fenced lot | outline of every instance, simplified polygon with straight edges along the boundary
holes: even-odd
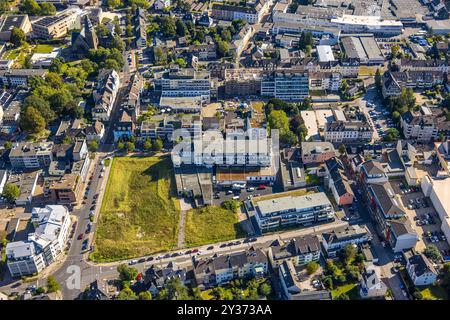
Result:
[[[95,244],[95,250],[91,257],[94,261],[111,261],[146,255],[175,248],[177,244],[177,237],[180,208],[179,201],[176,197],[174,177],[170,157],[155,157],[118,157],[114,158],[101,209],[97,230]]]

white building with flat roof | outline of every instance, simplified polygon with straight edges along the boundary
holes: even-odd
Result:
[[[327,45],[320,45],[316,46],[319,62],[324,62],[335,61],[335,60],[331,46]]]
[[[51,264],[63,253],[69,233],[69,229],[71,222],[69,212],[66,207],[59,205],[49,205],[44,208],[33,208],[32,213],[32,222],[35,229],[33,233],[28,234],[28,239],[25,241],[20,241],[8,243],[6,248],[7,264],[12,276],[15,277],[38,273]]]
[[[390,35],[397,35],[403,33],[403,25],[400,21],[394,20],[385,20],[378,16],[366,16],[350,15],[344,14],[340,17],[331,19],[332,25],[340,28],[343,32],[350,33],[368,33]]]

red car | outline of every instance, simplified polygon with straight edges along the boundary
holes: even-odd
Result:
[[[83,239],[83,235],[84,235],[82,232],[80,235],[79,233],[78,240],[79,240]]]
[[[191,251],[193,252],[191,253],[196,253],[200,250],[197,249],[195,249]]]
[[[266,186],[265,185],[261,185],[259,186],[258,186],[257,190],[262,190],[266,189]]]

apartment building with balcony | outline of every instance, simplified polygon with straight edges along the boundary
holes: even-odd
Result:
[[[266,72],[262,75],[261,84],[261,95],[267,97],[272,97],[288,101],[301,101],[309,96],[309,72],[305,69],[281,69],[271,72]]]
[[[253,212],[259,227],[262,232],[272,231],[278,228],[290,226],[310,226],[321,222],[332,221],[334,218],[334,209],[326,194],[322,192],[310,194],[303,196],[292,196],[288,195],[284,196],[282,192],[279,197],[268,200],[257,200],[253,199],[246,203],[246,208],[248,212]]]
[[[13,145],[13,146],[9,154],[9,159],[12,167],[22,169],[29,169],[44,168],[49,166],[53,158],[52,153],[53,146],[53,142],[40,142],[36,143],[26,142],[21,142]]]

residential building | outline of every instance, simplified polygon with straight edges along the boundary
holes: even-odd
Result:
[[[281,177],[283,185],[283,190],[286,191],[299,188],[306,187],[306,175],[303,164],[301,162],[300,148],[284,148],[280,153],[280,167]]]
[[[162,10],[169,7],[171,4],[171,0],[156,0],[154,4],[154,6],[156,10]]]
[[[9,154],[9,160],[13,168],[24,168],[29,169],[40,168],[44,168],[49,166],[52,160],[52,156],[53,142],[41,142],[37,143],[25,142],[21,142],[13,145],[13,146]]]
[[[9,69],[7,70],[0,70],[0,84],[4,86],[10,87],[23,86],[27,86],[29,78],[37,76],[42,78],[46,75],[48,71],[44,69]]]
[[[334,210],[330,202],[325,193],[321,192],[300,196],[294,196],[279,194],[279,197],[268,200],[258,200],[252,199],[246,206],[247,211],[254,213],[256,220],[261,231],[266,232],[282,227],[291,226],[307,226],[322,222],[331,221],[334,219]]]
[[[361,298],[366,299],[383,299],[387,292],[388,288],[386,284],[382,280],[381,274],[380,267],[372,265],[368,265],[370,266],[365,267],[364,271],[361,276],[359,284],[359,291]]]
[[[34,37],[39,38],[48,39],[59,38],[63,37],[67,34],[69,30],[73,29],[76,25],[77,20],[81,14],[82,10],[78,8],[70,8],[60,12],[53,16],[46,16],[33,22],[32,25],[33,33]]]
[[[109,121],[110,115],[115,102],[120,82],[118,73],[112,69],[108,70],[106,69],[102,69],[99,74],[99,80],[93,93],[93,95],[95,106],[93,107],[92,114],[94,120]]]
[[[193,97],[199,97],[204,103],[209,103],[211,94],[210,74],[206,71],[198,71],[194,69],[187,68],[185,69],[171,69],[155,79],[155,84],[156,90],[161,90],[161,97],[176,97],[180,98]]]
[[[81,190],[82,186],[80,175],[75,173],[66,173],[61,176],[53,177],[46,177],[44,180],[44,197],[53,203],[68,205],[76,205],[80,201],[82,194]]]
[[[0,40],[6,42],[10,41],[11,36],[11,32],[13,28],[17,28],[23,31],[26,35],[30,33],[32,28],[28,14],[22,15],[4,15],[0,21]]]
[[[384,170],[379,161],[373,160],[369,160],[362,163],[359,168],[360,172],[360,179],[363,184],[382,183],[388,182],[388,178]]]
[[[288,244],[280,244],[274,245],[269,247],[268,253],[268,257],[271,264],[273,268],[279,267],[284,261],[290,261],[296,266],[302,266],[307,264],[312,261],[319,261],[321,254],[320,242],[318,236],[309,235],[308,236],[300,237],[293,238]]]
[[[326,91],[335,92],[339,91],[340,84],[342,79],[341,73],[324,72],[309,72],[309,89],[314,91],[316,90],[320,91],[324,90]]]
[[[229,69],[225,70],[225,81],[224,88],[226,97],[234,97],[254,95],[259,95],[261,91],[261,75],[262,71],[258,68],[238,68],[236,69]]]
[[[288,69],[282,70],[280,69],[273,72],[266,72],[262,75],[261,84],[261,94],[262,96],[278,98],[287,101],[301,101],[308,97],[309,93],[309,78],[308,71],[303,69],[298,70],[292,69]]]
[[[212,8],[212,17],[218,20],[231,20],[241,19],[246,21],[251,24],[258,23],[269,8],[272,2],[271,0],[257,0],[247,2],[245,6],[239,5],[232,5],[216,3],[213,3]]]
[[[420,60],[414,59],[402,58],[399,62],[399,72],[411,71],[440,72],[450,72],[450,67],[447,60],[444,59],[440,60],[432,59]]]
[[[123,110],[122,113],[120,120],[116,123],[114,125],[114,132],[113,130],[114,137],[114,141],[118,142],[117,141],[121,138],[134,136],[135,127],[135,123],[132,118],[128,111]]]
[[[280,298],[287,300],[332,300],[331,292],[324,290],[320,290],[308,291],[311,289],[302,289],[301,281],[297,271],[295,267],[291,261],[288,260],[283,262],[280,266],[278,270],[278,277],[280,280],[280,285],[282,297]]]
[[[403,133],[406,139],[413,139],[421,141],[428,141],[438,139],[439,137],[437,118],[433,115],[429,115],[418,112],[408,111],[402,115],[400,123],[403,130]]]
[[[44,208],[33,208],[32,213],[32,220],[35,230],[33,233],[28,234],[28,239],[25,241],[12,242],[7,244],[6,250],[7,264],[10,272],[13,277],[25,276],[40,272],[46,267],[55,262],[63,253],[69,234],[69,229],[71,222],[69,212],[66,207],[57,205],[53,206],[49,205]]]
[[[329,142],[301,142],[301,158],[304,165],[312,163],[323,163],[328,160],[336,156],[336,152],[333,145]]]
[[[354,225],[348,225],[350,226],[341,227],[333,230],[329,232],[322,233],[322,237],[321,241],[326,253],[328,257],[335,257],[338,251],[342,250],[348,245],[357,245],[369,242],[372,238],[371,232],[369,230],[366,226]]]
[[[0,195],[3,191],[3,189],[8,179],[8,171],[6,170],[0,170]]]
[[[8,179],[7,183],[16,185],[20,189],[20,193],[19,197],[15,200],[15,204],[19,206],[25,206],[31,204],[33,197],[34,193],[36,189],[38,179],[42,171],[38,170],[37,171],[27,172],[20,174],[11,174]]]
[[[326,173],[325,180],[325,184],[332,193],[337,204],[341,206],[348,205],[352,204],[355,197],[353,191],[350,186],[349,180],[346,175],[344,166],[340,160],[336,158],[332,158],[324,162],[325,164]]]
[[[329,123],[327,122],[325,126],[324,136],[324,140],[329,142],[336,143],[363,142],[368,142],[372,140],[374,131],[370,124],[366,121],[357,120],[355,121],[337,121]]]
[[[102,142],[105,132],[105,128],[102,122],[96,120],[93,125],[87,126],[85,129],[86,138],[88,142],[95,140],[98,142]]]
[[[420,253],[415,253],[410,250],[409,251],[402,253],[406,261],[406,270],[411,280],[415,286],[427,286],[432,285],[437,281],[438,272],[434,266],[424,254]]]
[[[261,277],[267,274],[268,270],[268,261],[266,256],[261,249],[250,248],[248,250],[240,252],[215,256],[208,258],[194,259],[194,275],[198,287],[202,289],[224,284],[229,282],[234,279]]]

